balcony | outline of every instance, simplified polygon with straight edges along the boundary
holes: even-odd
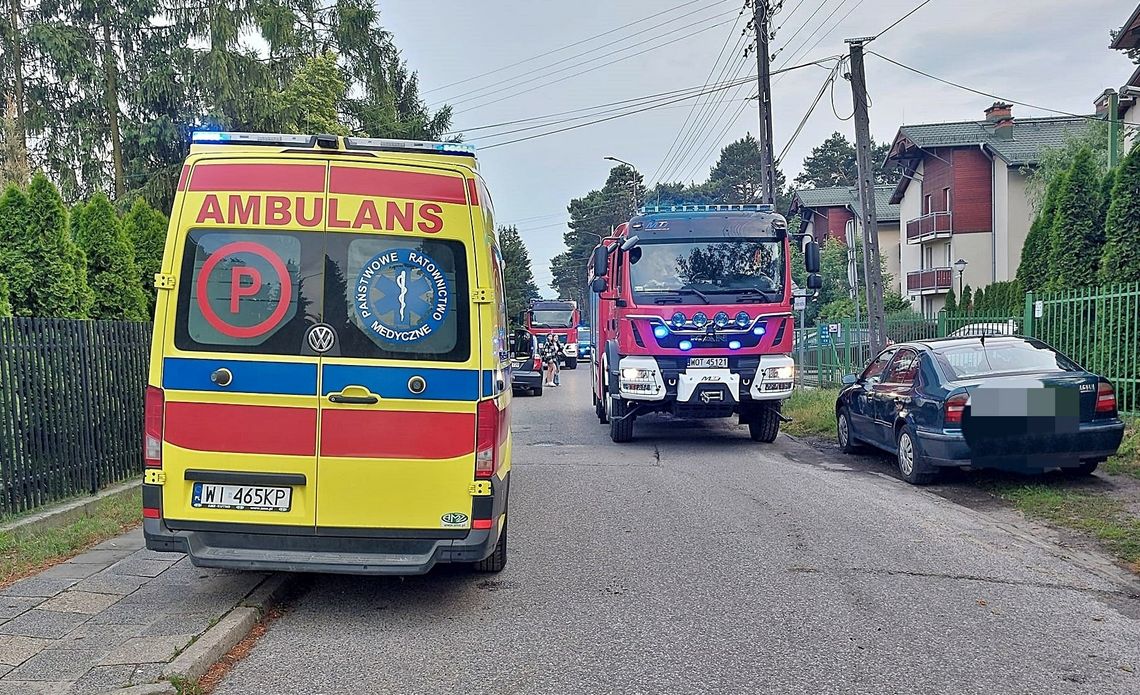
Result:
[[[946,292],[952,288],[953,272],[952,267],[936,267],[907,273],[907,289],[910,294],[932,294]]]
[[[907,243],[913,244],[934,239],[949,238],[952,234],[952,212],[933,212],[908,221],[906,227]]]

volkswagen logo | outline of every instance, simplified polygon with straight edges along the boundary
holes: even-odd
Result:
[[[334,345],[336,336],[331,326],[324,324],[317,324],[310,328],[307,337],[307,341],[310,348],[316,353],[321,354],[329,351]]]

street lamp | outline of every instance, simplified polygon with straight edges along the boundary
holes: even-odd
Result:
[[[959,258],[954,264],[954,269],[958,272],[959,278],[959,299],[961,299],[963,292],[963,273],[968,264],[966,260]]]
[[[637,167],[630,163],[615,157],[611,156],[606,156],[603,160],[613,161],[628,166],[635,171],[637,170]]]
[[[638,207],[637,192],[638,183],[636,177],[631,183],[631,201],[633,210],[635,213]],[[633,170],[636,175],[638,171],[637,167],[630,163],[621,159],[611,156],[605,156],[604,160],[612,161],[627,166]]]

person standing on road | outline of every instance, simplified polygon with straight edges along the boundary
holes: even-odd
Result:
[[[553,333],[548,333],[545,340],[540,349],[541,357],[545,365],[545,386],[553,387],[558,385],[556,381],[558,368],[558,361],[561,351],[561,347],[556,337]]]

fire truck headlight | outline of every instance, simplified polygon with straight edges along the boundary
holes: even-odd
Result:
[[[794,367],[790,365],[779,367],[771,367],[766,369],[765,378],[767,379],[784,380],[789,380],[793,378],[794,371]]]
[[[623,368],[621,371],[622,380],[633,381],[639,381],[652,380],[653,373],[650,369],[634,368]]]

